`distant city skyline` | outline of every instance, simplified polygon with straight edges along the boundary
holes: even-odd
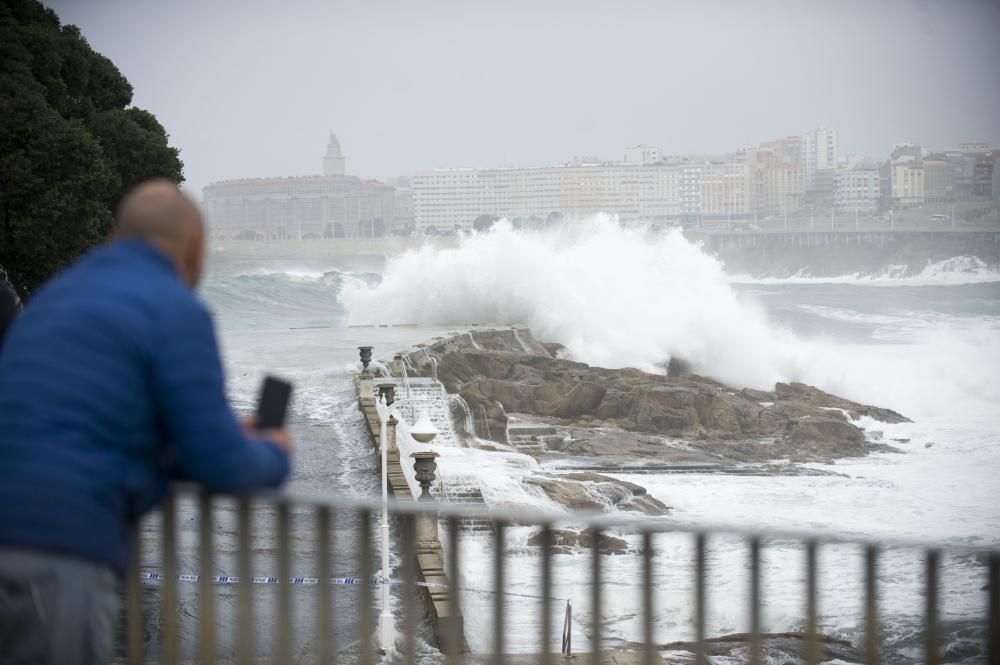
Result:
[[[931,152],[915,144],[897,144],[884,161],[840,155],[837,129],[822,126],[799,135],[788,136],[720,155],[668,155],[649,143],[629,146],[617,160],[582,155],[558,165],[433,168],[405,177],[382,181],[349,175],[338,137],[330,131],[320,175],[232,179],[213,182],[202,190],[204,208],[212,237],[221,240],[314,240],[387,235],[452,234],[485,227],[504,217],[521,226],[540,228],[562,218],[578,219],[611,213],[622,223],[657,227],[702,225],[703,220],[745,224],[807,210],[810,216],[845,214],[868,218],[887,214],[891,224],[895,213],[925,206],[1000,199],[1000,152],[985,142],[962,143],[946,152]]]
[[[262,3],[139,3],[122,0],[59,0],[48,3],[64,22],[78,25],[93,47],[113,60],[135,87],[135,105],[154,111],[180,149],[190,190],[197,192],[209,182],[236,178],[317,174],[328,130],[336,130],[351,173],[367,179],[409,175],[440,166],[558,165],[582,154],[618,160],[625,146],[648,143],[668,154],[722,153],[826,126],[838,129],[841,153],[883,158],[894,144],[912,142],[942,150],[973,139],[1000,145],[1000,91],[994,71],[1000,59],[1000,6],[988,0],[784,3],[767,0],[752,5],[720,2],[536,3],[337,6],[310,0],[274,5]]]

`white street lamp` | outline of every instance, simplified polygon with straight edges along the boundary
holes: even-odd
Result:
[[[389,560],[388,484],[388,444],[387,427],[391,417],[401,422],[403,418],[399,410],[400,406],[394,399],[394,384],[381,384],[378,397],[375,404],[380,423],[380,432],[382,508],[381,538],[382,542],[382,566],[383,582],[381,586],[382,608],[379,620],[379,638],[380,646],[384,651],[388,651],[395,645],[395,631],[390,609]],[[410,435],[420,443],[426,444],[433,440],[439,432],[425,413],[410,430]]]
[[[430,420],[425,411],[421,415],[417,422],[409,431],[410,435],[418,442],[424,444],[428,443],[434,439],[439,432]]]

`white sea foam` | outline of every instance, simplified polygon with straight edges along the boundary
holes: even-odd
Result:
[[[675,356],[690,362],[695,370],[733,385],[769,389],[778,381],[803,381],[849,397],[895,408],[914,415],[938,413],[942,410],[987,409],[1000,402],[1000,380],[993,368],[1000,366],[1000,337],[990,321],[958,328],[947,321],[928,321],[908,336],[905,345],[850,344],[824,340],[806,341],[770,321],[757,306],[739,298],[719,263],[677,233],[658,235],[621,229],[612,219],[600,216],[565,229],[536,234],[517,233],[503,222],[488,234],[469,237],[455,250],[426,247],[390,260],[380,285],[345,284],[341,297],[353,322],[414,321],[426,325],[456,325],[466,321],[528,324],[540,338],[562,342],[578,360],[605,367],[631,366],[660,372],[664,361]]]
[[[889,313],[876,313],[819,305],[799,305],[800,309],[816,316],[833,321],[869,326],[873,329],[872,338],[881,341],[919,341],[919,334],[936,329],[974,332],[988,330],[1000,335],[1000,316],[990,315],[958,315],[931,310],[916,311],[899,309]]]
[[[958,256],[930,263],[915,273],[908,265],[891,265],[876,273],[857,273],[835,276],[813,276],[804,271],[788,277],[755,277],[747,275],[734,275],[730,278],[733,283],[744,284],[845,284],[863,286],[894,287],[913,286],[953,286],[971,284],[1000,282],[1000,271],[997,266],[991,266],[976,256]]]

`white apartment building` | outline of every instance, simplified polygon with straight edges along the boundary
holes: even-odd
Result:
[[[956,167],[943,156],[930,156],[922,160],[924,169],[924,199],[926,203],[943,203],[955,200]]]
[[[898,159],[892,164],[891,179],[893,206],[901,208],[907,208],[922,205],[925,199],[925,191],[924,170],[922,162],[908,155]]]
[[[803,192],[802,161],[802,138],[795,136],[791,136],[762,143],[758,148],[750,149],[745,152],[745,160],[748,165],[751,181],[751,197],[749,204],[755,212],[766,215],[780,214],[786,211],[793,211],[799,208]]]
[[[858,213],[864,215],[875,215],[878,211],[880,196],[879,174],[877,165],[865,162],[860,162],[853,167],[837,171],[834,177],[834,205],[837,210],[849,213]]]
[[[701,216],[722,217],[744,216],[752,210],[753,190],[749,166],[744,162],[724,162],[722,163],[707,163],[701,168],[699,181],[700,195],[699,213]]]
[[[640,173],[641,181],[641,187],[639,199],[639,218],[648,222],[668,222],[678,219],[681,214],[681,170],[675,166],[663,166],[659,167],[641,169]]]
[[[797,164],[779,164],[766,165],[758,174],[760,184],[757,189],[758,197],[755,204],[756,209],[767,214],[774,214],[797,210],[801,203],[802,189],[802,181],[801,170]]]
[[[642,172],[646,167],[637,164],[625,163],[609,163],[605,164],[571,164],[560,169],[560,207],[556,209],[568,217],[584,217],[602,213],[617,214],[622,221],[631,221],[639,219],[640,199],[642,189]]]
[[[671,163],[603,162],[587,159],[577,159],[563,166],[555,167],[464,169],[439,169],[416,174],[412,183],[415,221],[418,229],[439,231],[469,228],[480,214],[511,218],[546,217],[555,211],[567,217],[585,217],[600,213],[616,214],[621,221],[670,222],[684,220],[691,222],[704,216],[720,218],[746,215],[751,212],[754,198],[749,166],[743,161],[711,162],[699,161]]]
[[[803,190],[807,192],[817,191],[817,171],[836,169],[838,162],[837,134],[835,129],[820,127],[803,135],[801,142],[801,161]]]
[[[412,181],[414,219],[418,229],[452,230],[471,227],[473,221],[480,215],[493,215],[512,218],[537,216],[543,218],[552,212],[565,212],[563,200],[564,175],[561,167],[539,167],[535,168],[497,168],[487,169],[465,168],[437,169],[417,174]]]

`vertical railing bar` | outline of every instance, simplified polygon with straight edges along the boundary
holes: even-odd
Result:
[[[498,522],[493,525],[495,530],[494,539],[494,603],[493,630],[494,634],[493,657],[491,665],[502,665],[505,661],[504,653],[505,645],[505,600],[504,596],[505,586],[505,523]]]
[[[601,664],[603,600],[601,586],[602,582],[601,575],[600,545],[602,534],[600,527],[594,526],[590,528],[591,542],[591,596],[592,630],[591,643],[592,647],[591,660],[592,665],[597,665]]]
[[[141,523],[137,520],[129,529],[130,566],[126,583],[127,629],[127,662],[131,665],[139,665],[143,660],[143,616],[141,580],[140,576],[142,560],[141,555]]]
[[[175,496],[171,490],[166,496],[161,506],[163,523],[162,562],[164,576],[162,608],[163,622],[162,645],[162,662],[166,665],[175,665],[178,661],[179,629],[178,620],[177,537]]]
[[[695,569],[696,573],[695,588],[695,617],[696,665],[707,665],[705,641],[706,597],[706,562],[705,558],[706,548],[706,537],[704,533],[699,531],[695,537]]]
[[[761,543],[759,537],[753,536],[750,541],[750,647],[751,665],[761,665],[761,563],[760,559]]]
[[[542,567],[541,630],[541,665],[551,665],[552,661],[551,647],[552,639],[552,629],[551,625],[552,603],[551,597],[552,589],[552,558],[553,536],[551,524],[542,524]]]
[[[291,563],[289,513],[289,506],[287,502],[282,500],[277,503],[277,550],[278,558],[277,565],[279,581],[278,586],[278,614],[277,629],[278,661],[283,664],[293,662],[293,615],[291,577]]]
[[[990,556],[988,564],[989,568],[989,580],[987,585],[989,622],[988,632],[989,636],[989,665],[1000,665],[1000,553],[995,553]]]
[[[402,571],[403,575],[402,604],[404,608],[404,659],[405,665],[416,665],[416,634],[418,627],[417,606],[418,602],[416,582],[416,515],[406,515],[402,520],[403,531],[402,536]]]
[[[251,540],[251,523],[250,500],[247,496],[241,496],[238,500],[238,526],[237,573],[239,577],[238,600],[238,657],[240,665],[251,665],[253,657],[252,605],[253,601],[252,593]]]
[[[449,618],[446,638],[447,658],[449,665],[457,665],[462,662],[462,627],[460,622],[461,612],[461,606],[459,596],[460,549],[459,532],[459,522],[457,517],[449,516],[447,520],[448,536],[448,564],[449,594]]]
[[[644,648],[643,661],[644,665],[654,665],[656,654],[653,635],[653,621],[654,617],[653,596],[653,560],[654,556],[653,545],[653,534],[645,529],[642,533],[643,575],[643,636]]]
[[[360,631],[361,659],[362,665],[371,665],[374,661],[373,632],[373,587],[371,582],[373,575],[373,560],[371,514],[367,509],[360,512],[361,532],[358,546],[361,574],[364,582],[361,586],[361,618],[359,627]]]
[[[215,635],[215,604],[213,580],[214,526],[211,495],[202,490],[199,494],[200,534],[200,567],[199,590],[200,632],[199,634],[200,662],[204,664],[214,663],[216,650]]]
[[[318,645],[317,653],[319,665],[329,665],[332,659],[330,644],[331,620],[331,586],[330,581],[331,573],[330,550],[330,508],[326,506],[319,506],[317,512],[317,562],[318,566],[317,575],[318,579],[317,598],[316,630],[315,641]]]
[[[869,665],[879,665],[880,660],[877,607],[877,547],[873,544],[865,546],[865,662]]]
[[[567,599],[566,604],[564,623],[564,632],[562,653],[566,656],[570,656],[572,653],[572,607],[569,599]]]
[[[818,606],[817,595],[817,543],[813,539],[806,542],[806,605],[807,621],[806,638],[804,659],[807,665],[818,665],[820,658],[817,619]]]
[[[928,549],[925,554],[925,598],[926,602],[925,615],[925,659],[926,665],[936,665],[940,664],[938,637],[939,633],[938,618],[938,596],[939,584],[938,579],[940,554],[938,550]]]
[[[336,557],[337,533],[335,522],[337,515],[336,509],[329,509],[329,523],[331,527],[327,540],[329,547],[329,557],[327,574],[327,578],[331,577],[335,568]],[[330,664],[335,665],[338,660],[339,647],[336,628],[336,623],[332,626],[328,623],[329,636],[327,643],[330,653]],[[330,608],[331,618],[336,608],[337,590],[335,585],[329,584],[328,588],[329,594],[327,606]]]

